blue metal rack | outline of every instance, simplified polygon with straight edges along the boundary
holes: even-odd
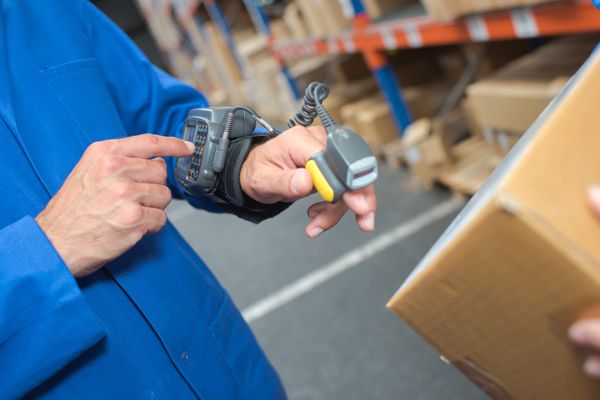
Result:
[[[211,18],[215,23],[223,36],[227,44],[233,58],[243,78],[247,76],[246,69],[242,59],[239,54],[228,23],[227,22],[220,7],[215,0],[204,0],[204,3]]]
[[[412,122],[412,118],[410,111],[402,93],[402,88],[392,67],[390,66],[387,58],[383,51],[373,49],[363,53],[368,66],[375,76],[380,87],[391,108],[393,117],[401,136],[405,130]],[[354,25],[357,30],[363,29],[371,23],[364,6],[361,0],[352,0],[351,3],[354,13]]]

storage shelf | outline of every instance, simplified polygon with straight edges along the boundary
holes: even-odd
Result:
[[[600,11],[589,1],[561,2],[468,16],[454,21],[446,22],[435,21],[425,15],[409,17],[398,17],[392,20],[374,23],[363,28],[343,31],[325,38],[316,38],[288,40],[273,43],[273,50],[280,56],[287,59],[311,55],[352,53],[364,51],[401,49],[509,39],[538,37],[594,31],[600,31]]]

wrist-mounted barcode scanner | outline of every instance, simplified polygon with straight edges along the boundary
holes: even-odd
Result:
[[[216,197],[239,206],[244,203],[244,196],[239,185],[239,172],[252,144],[275,137],[278,133],[253,110],[247,107],[231,107],[199,108],[190,110],[184,126],[183,138],[195,144],[195,149],[192,157],[178,158],[174,176],[187,193],[193,196],[207,196]],[[305,166],[311,175],[315,188],[326,202],[337,202],[345,191],[365,188],[377,179],[377,160],[368,145],[360,136],[348,129],[337,124],[321,104],[330,92],[326,84],[311,83],[306,91],[302,108],[288,123],[289,128],[298,125],[309,127],[318,116],[327,132],[327,141],[326,148],[312,157]],[[266,133],[254,134],[257,122],[265,128]]]

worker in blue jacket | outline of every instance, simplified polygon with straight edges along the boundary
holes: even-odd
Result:
[[[172,196],[183,197],[173,178],[172,157],[190,156],[194,146],[176,137],[189,109],[207,105],[203,96],[152,65],[120,30],[86,0],[0,0],[0,279],[0,398],[171,399],[284,399],[282,384],[234,304],[201,260],[166,219],[164,211]],[[286,204],[311,193],[311,180],[302,167],[309,157],[324,147],[323,130],[295,128],[270,141],[253,147],[236,177],[248,204],[231,204],[187,197],[193,205],[212,211],[228,211],[256,222],[284,210]],[[308,236],[315,237],[336,224],[349,207],[356,214],[359,227],[367,232],[374,228],[375,196],[372,188],[344,195],[344,202],[334,205],[319,203],[309,208]]]

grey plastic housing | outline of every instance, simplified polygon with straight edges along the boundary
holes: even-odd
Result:
[[[228,114],[232,111],[232,107],[214,107],[212,108],[199,108],[190,110],[184,124],[182,139],[195,143],[195,151],[191,157],[178,158],[176,163],[175,174],[176,179],[188,194],[195,196],[205,196],[214,193],[219,181],[219,174],[222,170],[224,161],[222,153],[220,157],[215,157],[223,134]],[[253,117],[247,113],[240,110],[235,113],[229,138],[234,139],[251,134],[255,127],[256,123]]]
[[[360,189],[368,186],[376,181],[378,174],[378,167],[377,160],[369,146],[362,137],[347,128],[337,125],[328,129],[327,149],[325,156],[327,163],[334,172],[336,176],[340,178],[347,189],[352,190]]]

